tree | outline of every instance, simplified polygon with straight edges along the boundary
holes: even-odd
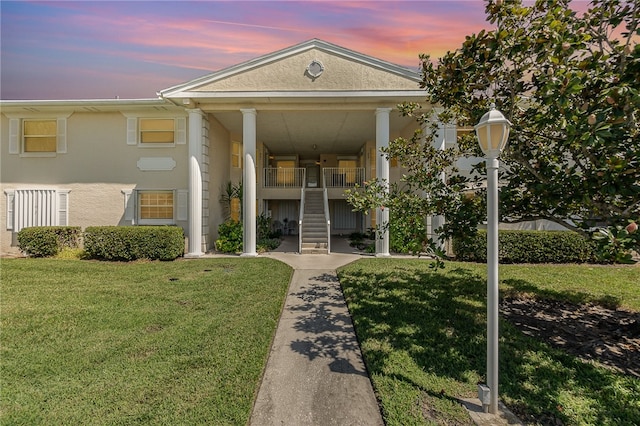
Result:
[[[460,48],[447,54],[434,63],[428,55],[421,55],[421,87],[425,88],[428,104],[437,106],[437,121],[472,127],[493,104],[513,123],[508,145],[501,158],[504,168],[501,174],[500,209],[504,221],[548,219],[585,234],[596,226],[622,227],[640,218],[640,44],[640,3],[636,1],[594,0],[583,15],[570,9],[570,0],[539,0],[527,8],[520,0],[510,1],[493,0],[487,3],[488,21],[497,28],[468,36]],[[471,197],[469,191],[482,195],[481,185],[484,163],[479,163],[470,175],[461,174],[455,166],[457,157],[482,156],[473,132],[459,138],[458,147],[441,150],[432,147],[436,131],[433,112],[426,111],[416,104],[406,104],[401,107],[403,114],[414,116],[420,124],[431,124],[424,135],[420,130],[410,139],[400,138],[391,142],[387,154],[398,159],[408,169],[403,181],[386,194],[383,183],[371,182],[364,191],[351,191],[348,199],[358,210],[387,204],[391,209],[406,209],[426,215],[443,214],[448,224],[440,230],[444,236],[468,232],[483,218],[483,196]]]

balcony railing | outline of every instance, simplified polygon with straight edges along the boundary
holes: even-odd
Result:
[[[365,168],[323,168],[324,187],[329,188],[348,188],[353,187],[357,184],[362,185],[365,178]]]
[[[263,169],[264,173],[263,178],[263,187],[268,188],[301,188],[305,186],[306,172],[306,168],[276,168],[271,167]],[[349,188],[353,187],[357,184],[362,185],[365,179],[365,168],[323,168],[323,187],[328,188]]]
[[[265,168],[264,171],[263,187],[280,188],[300,188],[304,186],[305,178],[305,168]]]

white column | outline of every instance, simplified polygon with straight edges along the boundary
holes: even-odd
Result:
[[[388,193],[389,173],[389,161],[384,154],[380,153],[381,148],[389,146],[390,133],[389,120],[391,108],[378,108],[375,113],[376,117],[376,176],[380,182],[386,182],[386,190]],[[376,256],[381,257],[390,256],[389,249],[389,231],[387,227],[380,239],[380,234],[376,240]],[[379,226],[388,226],[389,220],[389,210],[388,206],[381,206],[376,209],[376,224]]]
[[[203,114],[201,110],[197,109],[188,110],[189,116],[189,130],[188,143],[189,165],[188,169],[189,173],[189,220],[188,231],[189,233],[187,257],[198,257],[203,254],[202,249],[202,173],[201,166],[202,162],[203,118]]]
[[[242,256],[257,256],[256,245],[256,187],[257,183],[256,176],[256,116],[257,114],[255,109],[241,109],[243,116],[243,155],[244,159],[243,168],[243,242],[243,252]]]

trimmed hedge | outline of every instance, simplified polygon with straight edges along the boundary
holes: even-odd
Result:
[[[86,228],[84,234],[84,250],[90,258],[113,261],[130,261],[139,259],[162,260],[166,261],[175,259],[184,255],[184,233],[182,228],[175,226],[101,226]]]
[[[55,256],[65,248],[78,248],[80,244],[81,232],[81,227],[61,226],[39,226],[24,228],[19,231],[17,236],[18,246],[23,252],[32,257],[46,257]]]
[[[566,231],[535,231],[513,230],[500,230],[499,235],[499,262],[504,263],[592,263],[597,261],[597,248],[595,242],[584,237],[576,232]],[[480,230],[475,236],[465,239],[453,238],[453,250],[457,260],[477,262],[486,262],[487,247],[486,242],[487,236],[486,231]]]

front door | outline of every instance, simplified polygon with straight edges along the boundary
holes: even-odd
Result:
[[[319,177],[320,173],[318,165],[312,165],[306,167],[306,187],[313,188],[320,187],[319,181]]]

